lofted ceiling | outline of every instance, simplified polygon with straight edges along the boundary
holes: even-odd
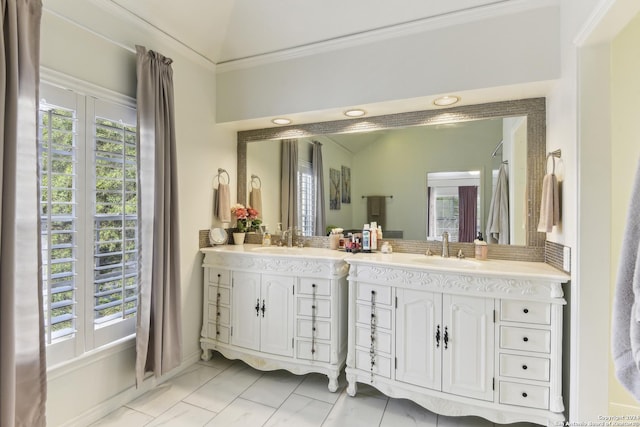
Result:
[[[396,2],[385,0],[324,0],[320,1],[298,0],[184,0],[177,1],[156,0],[104,0],[112,2],[136,17],[145,21],[214,63],[228,63],[237,60],[362,34],[381,28],[386,28],[471,9],[502,3],[513,3],[521,0],[403,0]]]

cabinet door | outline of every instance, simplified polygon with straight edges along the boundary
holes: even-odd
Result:
[[[443,345],[443,334],[441,320],[442,315],[441,294],[429,292],[404,289],[397,289],[396,332],[396,355],[397,359],[396,380],[421,386],[439,390],[441,386],[441,349]],[[435,337],[440,327],[439,342]]]
[[[260,311],[255,308],[261,303],[260,296],[260,274],[243,272],[233,272],[233,280],[231,308],[232,328],[231,344],[250,349],[259,350],[260,342]]]
[[[261,310],[260,314],[261,318],[260,347],[261,351],[273,354],[288,356],[293,356],[293,328],[294,324],[293,311],[293,294],[294,278],[274,275],[263,275],[261,289]]]
[[[493,401],[493,381],[494,329],[493,320],[494,300],[490,299],[455,295],[443,295],[443,323],[448,341],[442,352],[442,391],[458,395]]]

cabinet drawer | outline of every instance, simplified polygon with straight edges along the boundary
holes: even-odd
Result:
[[[549,388],[547,387],[501,381],[500,386],[499,399],[500,403],[542,409],[549,409]]]
[[[373,367],[373,372],[378,375],[388,378],[390,378],[391,372],[391,359],[387,357],[380,356],[379,354],[375,354],[375,363]],[[371,371],[371,357],[368,351],[360,350],[356,350],[356,368],[369,372]]]
[[[298,285],[298,294],[309,295],[313,295],[315,287],[315,294],[319,296],[328,296],[331,294],[331,290],[330,281],[326,279],[300,278]]]
[[[500,316],[501,320],[506,321],[542,324],[550,325],[551,319],[551,305],[546,303],[521,301],[501,300],[501,312]]]
[[[392,288],[387,286],[378,285],[365,283],[357,283],[357,299],[361,301],[366,301],[370,303],[372,298],[372,292],[375,292],[375,300],[376,304],[380,304],[391,305],[392,295]]]
[[[297,329],[296,336],[303,338],[312,338],[314,333],[313,329],[314,327],[313,322],[309,319],[297,319]],[[331,337],[331,323],[327,321],[315,321],[315,338],[318,339],[329,340]]]
[[[315,347],[312,353],[312,343],[307,341],[298,341],[297,343],[296,358],[329,363],[330,359],[330,345],[325,343],[315,343]]]
[[[215,323],[208,323],[208,337],[224,343],[229,343],[230,331],[228,327],[222,326],[218,326],[218,334],[216,331],[216,327]]]
[[[546,353],[550,353],[550,331],[546,330],[514,327],[508,327],[502,326],[500,329],[500,348]]]
[[[230,310],[228,307],[224,307],[220,306],[217,311],[215,304],[209,304],[208,311],[208,321],[215,323],[217,320],[217,313],[220,313],[220,323],[225,325],[229,325],[230,319]]]
[[[501,376],[544,381],[549,381],[550,377],[550,360],[546,358],[533,357],[505,354],[500,354],[500,361],[499,370]]]
[[[217,301],[217,294],[220,293],[220,304],[229,305],[230,303],[230,289],[225,287],[209,286],[208,301],[214,303]]]
[[[310,298],[297,298],[297,314],[299,315],[312,316],[314,312],[317,317],[329,318],[331,315],[331,305],[329,300],[322,299],[318,299],[314,300]]]
[[[377,323],[377,327],[386,329],[390,330],[391,328],[392,311],[389,309],[381,308],[376,305],[375,312]],[[363,304],[357,304],[356,309],[356,322],[367,325],[371,325],[371,306]]]
[[[208,273],[208,280],[210,284],[218,284],[228,286],[230,285],[230,272],[229,270],[212,267],[207,267]]]
[[[377,330],[374,339],[374,347],[376,351],[384,352],[388,354],[392,353],[391,352],[392,344],[391,334]],[[358,325],[356,328],[356,345],[361,347],[370,348],[371,344],[371,329],[368,327]]]

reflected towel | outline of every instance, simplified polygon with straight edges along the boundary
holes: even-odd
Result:
[[[509,229],[509,212],[508,183],[507,178],[506,165],[503,164],[500,169],[491,202],[490,207],[486,231],[487,240],[489,243],[510,244]]]
[[[551,232],[553,227],[559,223],[559,195],[558,182],[556,176],[553,174],[546,174],[543,179],[540,216],[539,223],[537,229],[538,232]]]
[[[640,253],[639,249],[640,239],[640,165],[639,163],[634,182],[624,235],[612,309],[612,326],[611,337],[612,353],[616,376],[622,385],[634,396],[636,400],[640,400],[640,288]]]
[[[250,197],[249,206],[256,210],[259,213],[258,218],[262,218],[262,202],[261,189],[259,188],[252,188],[251,192],[250,193]]]
[[[215,198],[216,202],[216,215],[221,222],[231,222],[230,199],[230,191],[229,184],[225,184],[219,183]]]
[[[375,222],[384,229],[386,229],[386,196],[367,196],[367,222]]]

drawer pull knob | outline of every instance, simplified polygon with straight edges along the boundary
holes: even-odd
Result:
[[[526,315],[529,311],[528,308],[524,308],[523,311]]]
[[[523,392],[522,395],[523,398],[525,398],[529,395],[525,392]]]
[[[528,368],[528,366],[527,365],[523,365],[522,368],[523,370],[527,370]]]
[[[524,336],[526,337],[523,337],[523,341],[526,342],[530,341],[529,340],[528,337]]]
[[[315,282],[313,285],[312,283],[312,287],[315,288],[316,286]]]
[[[316,306],[314,305],[313,304],[311,308],[313,309],[316,309]]]
[[[316,331],[316,328],[314,327],[313,326],[312,331]]]
[[[374,291],[373,289],[371,292],[372,295],[375,295],[376,293],[375,289]]]

